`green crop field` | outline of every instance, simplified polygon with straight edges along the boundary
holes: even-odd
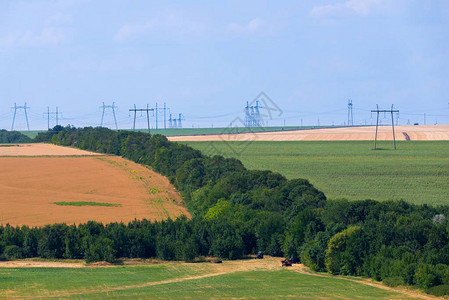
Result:
[[[393,150],[392,142],[381,142],[377,145],[383,150],[372,150],[374,143],[367,141],[287,141],[283,142],[184,142],[188,145],[211,154],[217,154],[240,159],[250,169],[269,169],[283,174],[288,178],[306,178],[317,188],[325,193],[328,198],[346,198],[352,200],[374,199],[378,200],[403,199],[412,203],[443,204],[449,204],[449,141],[402,141],[397,143],[397,151]]]
[[[301,127],[295,126],[289,126],[287,127],[239,127],[217,128],[182,128],[160,129],[151,129],[151,134],[161,134],[167,136],[193,135],[209,135],[214,134],[237,133],[257,132],[278,131],[282,131],[301,130],[323,128],[329,128],[324,126],[319,127],[313,126],[305,126]],[[140,129],[137,131],[147,132],[147,129]]]
[[[305,126],[301,127],[295,126],[287,126],[285,127],[263,127],[257,128],[255,127],[251,128],[245,127],[219,128],[177,128],[157,129],[151,128],[151,134],[159,134],[167,136],[195,135],[208,135],[212,134],[235,133],[257,132],[274,131],[282,131],[301,130],[323,128],[329,128],[325,126]],[[32,131],[19,131],[23,134],[31,138],[36,137],[40,132],[44,132],[47,130],[36,130]],[[148,132],[148,129],[142,128],[144,129],[136,129],[136,131],[144,132]],[[129,129],[122,129],[125,130],[131,130]]]
[[[34,138],[39,134],[37,133],[44,132],[47,130],[33,130],[29,131],[21,131],[19,132],[29,137],[30,138]]]
[[[28,298],[41,297],[96,299],[110,297],[118,299],[127,298],[131,299],[158,298],[243,298],[272,299],[284,298],[307,299],[325,298],[330,299],[336,298],[343,299],[414,299],[407,295],[337,278],[321,277],[299,273],[291,269],[268,269],[245,271],[239,271],[228,268],[226,272],[221,272],[213,269],[219,269],[215,265],[204,263],[200,264],[164,263],[160,265],[100,267],[82,268],[0,268],[0,298]]]

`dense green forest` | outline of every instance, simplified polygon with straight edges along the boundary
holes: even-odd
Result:
[[[27,136],[20,133],[21,132],[13,131],[7,131],[3,129],[1,130],[0,131],[0,143],[29,143],[33,142],[33,140]]]
[[[0,253],[3,260],[31,257],[56,258],[82,258],[89,262],[101,260],[112,262],[121,257],[157,257],[161,259],[193,261],[196,257],[210,255],[228,259],[236,259],[260,251],[273,256],[296,256],[313,270],[345,275],[361,275],[384,281],[387,285],[415,285],[435,294],[449,293],[449,223],[445,216],[449,213],[449,206],[434,207],[426,205],[415,205],[402,201],[379,202],[371,200],[356,201],[338,200],[329,200],[305,179],[288,180],[282,175],[269,171],[247,170],[239,160],[217,156],[209,157],[185,145],[169,142],[164,136],[125,131],[113,131],[103,128],[88,128],[80,129],[58,126],[47,132],[38,134],[34,141],[77,147],[81,149],[118,155],[147,166],[168,177],[182,195],[193,217],[190,221],[186,217],[158,222],[136,220],[127,224],[120,223],[102,224],[94,222],[78,225],[54,224],[39,228],[0,226]]]

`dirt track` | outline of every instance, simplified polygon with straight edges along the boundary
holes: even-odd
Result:
[[[212,135],[178,136],[168,137],[172,141],[338,141],[361,140],[374,140],[375,132],[375,126],[368,126],[366,127],[355,127],[335,128],[321,129],[269,132],[251,133]],[[433,140],[449,140],[449,125],[424,125],[416,126],[411,125],[407,126],[395,126],[395,133],[396,140],[428,141]],[[378,133],[378,140],[393,140],[393,135],[391,126],[380,126]]]
[[[119,157],[107,156],[97,157],[0,157],[0,224],[40,226],[55,223],[79,224],[92,220],[103,222],[127,222],[135,219],[142,219],[161,220],[170,217],[174,218],[182,214],[190,216],[183,204],[180,196],[166,178],[142,166]],[[75,202],[79,201],[112,203],[122,205],[118,207],[90,206],[64,206],[53,204],[60,201],[65,202]]]

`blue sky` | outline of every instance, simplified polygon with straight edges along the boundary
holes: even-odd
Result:
[[[381,108],[390,108],[392,103],[400,111],[399,124],[422,122],[426,113],[426,124],[449,124],[449,2],[444,0],[338,0],[292,1],[106,1],[94,0],[34,1],[0,0],[0,128],[10,129],[13,116],[12,106],[27,103],[31,129],[47,129],[47,120],[43,113],[58,106],[63,115],[59,123],[80,126],[99,126],[101,117],[100,105],[116,103],[119,128],[130,128],[133,123],[128,111],[135,103],[139,107],[167,104],[171,113],[185,115],[184,127],[226,126],[237,117],[244,118],[243,110],[247,100],[252,101],[261,91],[265,92],[280,110],[264,120],[270,125],[307,125],[341,125],[347,122],[347,102],[353,100],[354,124],[370,124],[375,121],[370,112],[378,103]],[[23,110],[18,110],[15,129],[27,129]],[[113,127],[112,112],[107,109],[104,121],[105,126]],[[137,127],[145,127],[145,120],[138,114]]]

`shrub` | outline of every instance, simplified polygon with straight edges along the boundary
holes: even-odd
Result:
[[[22,252],[21,248],[15,245],[9,245],[5,247],[3,254],[4,258],[5,258],[8,260],[21,259],[22,257]]]
[[[427,291],[429,294],[440,297],[447,295],[449,295],[449,284],[444,284],[446,285],[440,285],[429,288]]]
[[[385,278],[382,282],[387,286],[392,287],[396,287],[402,285],[404,285],[404,281],[402,277],[398,276],[393,277]]]

